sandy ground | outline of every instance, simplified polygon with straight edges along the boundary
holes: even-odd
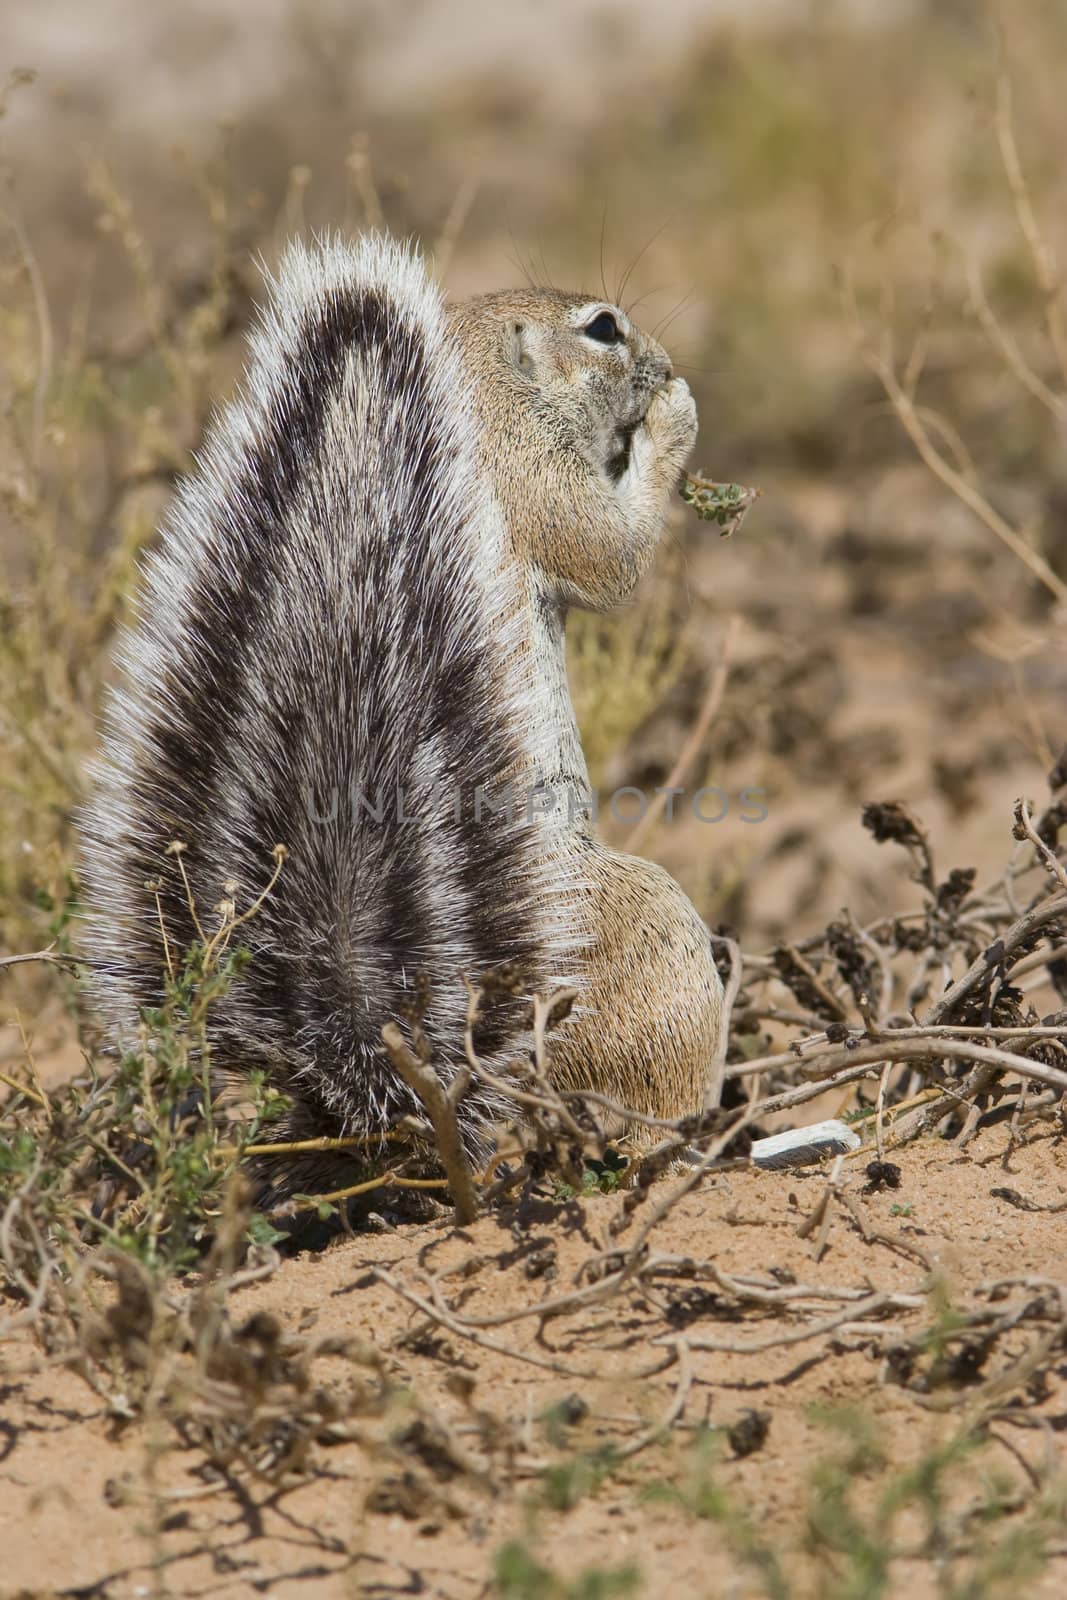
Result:
[[[551,1405],[578,1395],[589,1413],[565,1431],[571,1452],[629,1438],[670,1409],[680,1382],[678,1367],[635,1383],[666,1346],[685,1341],[691,1374],[675,1432],[632,1457],[569,1511],[537,1510],[534,1481],[513,1481],[500,1452],[483,1480],[448,1469],[419,1488],[373,1443],[315,1448],[305,1474],[279,1492],[254,1480],[205,1488],[196,1451],[180,1449],[167,1425],[126,1425],[119,1384],[107,1403],[61,1362],[43,1365],[30,1348],[8,1352],[2,1427],[0,1519],[4,1595],[73,1593],[118,1599],[158,1592],[219,1597],[394,1595],[471,1596],[488,1593],[494,1551],[518,1534],[559,1574],[635,1561],[653,1587],[693,1596],[760,1594],[725,1552],[719,1530],[641,1492],[657,1481],[685,1479],[684,1426],[704,1422],[728,1429],[754,1407],[771,1418],[765,1444],[742,1460],[724,1450],[718,1478],[783,1552],[787,1570],[804,1577],[803,1514],[814,1462],[831,1447],[810,1408],[862,1405],[876,1421],[878,1437],[894,1469],[902,1469],[965,1421],[972,1401],[967,1385],[917,1394],[890,1379],[883,1351],[929,1319],[928,1306],[766,1351],[760,1343],[799,1328],[795,1316],[739,1310],[725,1296],[663,1282],[539,1326],[536,1318],[482,1330],[490,1349],[426,1321],[376,1274],[425,1294],[430,1278],[463,1319],[491,1318],[569,1286],[580,1262],[597,1248],[621,1200],[614,1196],[503,1213],[458,1232],[432,1225],[358,1237],[285,1261],[270,1281],[239,1292],[230,1309],[234,1322],[266,1308],[289,1329],[364,1339],[381,1358],[394,1398],[367,1438],[397,1437],[415,1416],[447,1426],[475,1456],[487,1430],[522,1438],[548,1463],[561,1456],[546,1439],[542,1416]],[[843,1212],[836,1215],[822,1260],[796,1231],[824,1187],[820,1175],[732,1173],[711,1179],[680,1203],[654,1235],[658,1251],[712,1262],[725,1274],[755,1274],[764,1282],[923,1294],[933,1280],[956,1305],[969,1302],[980,1284],[1060,1272],[1067,1257],[1067,1183],[1055,1144],[1045,1137],[1002,1163],[1007,1133],[992,1130],[963,1152],[929,1141],[900,1154],[901,1185],[861,1201],[879,1242],[865,1243]],[[1060,1366],[1037,1398],[1019,1382],[966,1478],[969,1489],[995,1468],[1020,1481],[1019,1456],[1038,1462],[1067,1422],[1067,1375]],[[888,1594],[934,1595],[929,1565],[901,1562]],[[983,1377],[1008,1369],[1038,1335],[1031,1329],[1001,1341]],[[1067,1553],[1026,1593],[1053,1597],[1067,1585]],[[557,1274],[548,1290],[531,1277],[531,1263],[548,1247]],[[708,1336],[754,1346],[748,1354],[698,1349]],[[150,1475],[163,1496],[163,1514],[154,1523],[144,1494]],[[344,1384],[342,1363],[323,1358],[320,1381]],[[1019,1200],[1060,1210],[1042,1213],[1020,1209]]]

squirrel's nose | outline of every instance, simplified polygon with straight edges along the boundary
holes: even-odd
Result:
[[[665,354],[649,352],[643,359],[639,360],[636,373],[638,381],[653,391],[663,387],[672,380],[674,375],[671,361]]]

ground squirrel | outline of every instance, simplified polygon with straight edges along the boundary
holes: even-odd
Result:
[[[292,1132],[375,1135],[416,1106],[382,1051],[381,1028],[403,1009],[418,970],[433,980],[427,1024],[437,1070],[447,1078],[462,1059],[467,995],[461,980],[510,963],[518,993],[489,1007],[474,1039],[486,1065],[501,1073],[526,1040],[529,994],[572,983],[580,999],[554,1041],[554,1075],[563,1086],[596,1089],[637,1110],[669,1117],[698,1110],[715,1043],[722,996],[704,925],[686,896],[662,869],[597,843],[584,807],[589,783],[564,669],[564,622],[569,606],[608,608],[628,595],[650,559],[697,430],[693,400],[661,347],[606,301],[542,288],[495,293],[447,306],[416,255],[387,238],[289,247],[253,341],[242,395],[221,414],[147,564],[136,620],[119,643],[120,685],[111,698],[82,832],[95,1001],[118,1042],[136,1032],[140,1008],[160,1002],[165,964],[157,894],[172,946],[192,943],[196,931],[171,841],[185,844],[181,862],[198,905],[213,907],[233,879],[241,908],[264,886],[276,842],[289,850],[277,886],[242,932],[251,966],[216,1006],[211,1031],[215,1063],[236,1073],[262,1067],[293,1099]],[[478,1152],[505,1104],[477,1084],[460,1103],[463,1135]]]

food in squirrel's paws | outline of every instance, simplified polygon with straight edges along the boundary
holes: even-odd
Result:
[[[679,491],[680,495],[702,520],[717,522],[721,531],[721,537],[728,538],[738,531],[748,511],[762,493],[760,489],[729,483],[716,482],[694,474],[686,474]]]

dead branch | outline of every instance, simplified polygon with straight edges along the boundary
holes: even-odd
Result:
[[[0,969],[31,962],[43,962],[77,969],[88,964],[84,959],[49,948],[42,951],[0,957]]]
[[[843,1325],[873,1317],[888,1310],[912,1310],[915,1306],[915,1296],[879,1292],[871,1294],[833,1315],[802,1327],[755,1339],[747,1340],[698,1335],[688,1337],[689,1350],[714,1351],[737,1354],[755,1354],[782,1347],[796,1345],[835,1331]],[[675,1345],[675,1339],[669,1335],[652,1340],[654,1346]]]
[[[455,1205],[457,1225],[463,1226],[475,1220],[478,1208],[471,1171],[459,1132],[455,1108],[471,1083],[471,1073],[465,1066],[458,1069],[447,1088],[440,1082],[429,1061],[420,1061],[407,1044],[397,1024],[390,1022],[382,1030],[382,1039],[392,1064],[400,1077],[424,1107],[434,1131],[438,1151]]]
[[[541,1368],[560,1376],[587,1380],[603,1377],[603,1364],[591,1369],[579,1368],[552,1358],[540,1356],[493,1338],[438,1304],[431,1302],[384,1269],[377,1267],[373,1269],[375,1279],[422,1312],[431,1323],[438,1323],[460,1337],[508,1358]],[[629,1374],[618,1374],[618,1381],[625,1384],[641,1382],[668,1369],[678,1359],[673,1349],[666,1360],[661,1359]]]
[[[1059,603],[1067,602],[1067,587],[1044,558],[992,505],[986,496],[951,464],[933,441],[927,421],[899,380],[885,353],[867,349],[866,359],[881,383],[901,424],[925,465],[1031,572],[1054,596]]]

